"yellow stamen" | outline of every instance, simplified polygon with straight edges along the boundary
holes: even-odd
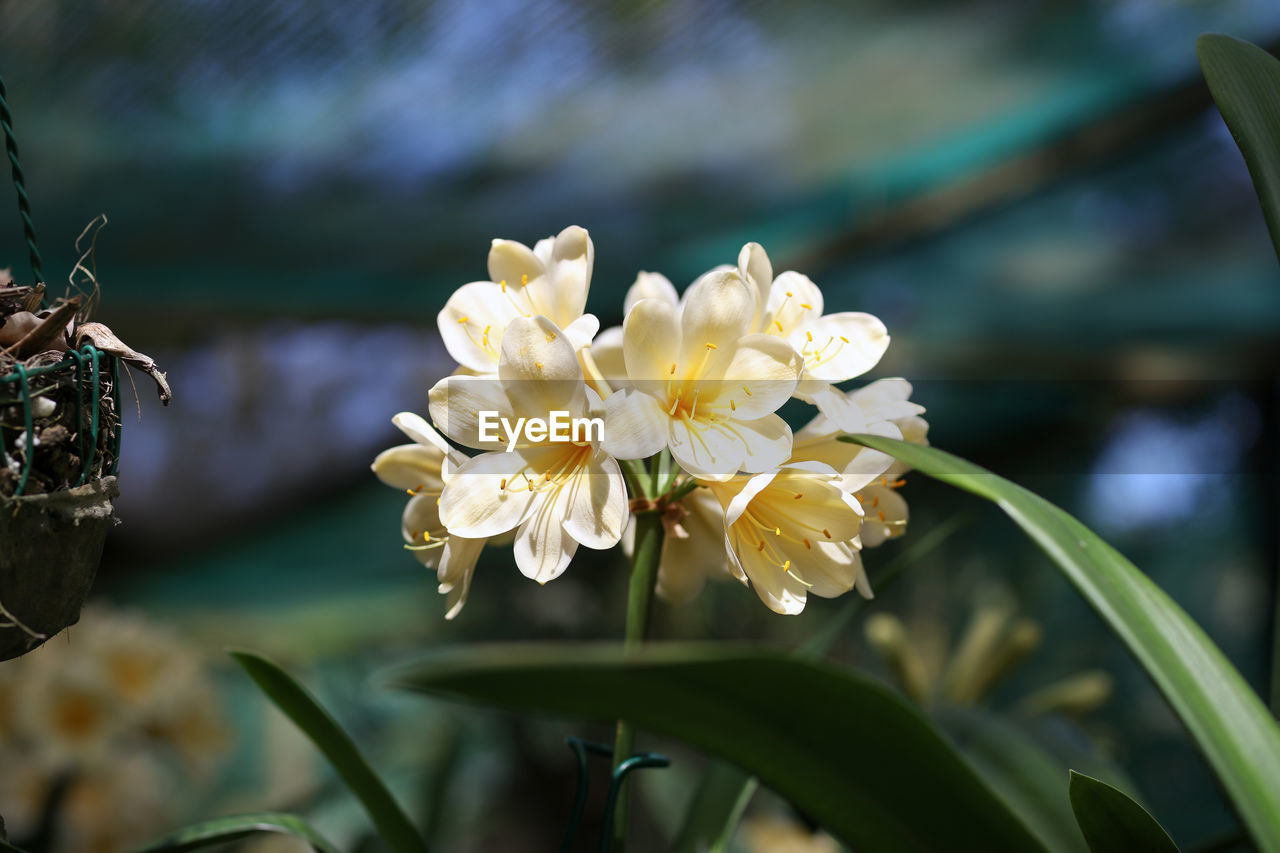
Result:
[[[823,528],[822,532],[823,532],[824,536],[829,539],[833,537],[827,528]]]
[[[806,538],[805,537],[802,541],[806,548],[806,549],[811,550],[812,548],[810,541]]]
[[[731,411],[736,411],[736,406],[735,402],[731,399],[730,400]]]
[[[522,286],[527,286],[529,280],[527,274],[522,274],[521,278],[521,282]]]
[[[793,499],[798,500],[803,499],[803,493],[799,493],[799,492],[795,494]]]
[[[807,331],[806,330],[806,335],[807,339],[809,342],[813,342],[813,337],[811,332]]]
[[[802,308],[808,310],[812,310],[813,306],[811,304],[807,303],[800,303]]]
[[[752,393],[748,387],[744,386],[743,389],[747,396],[752,396]]]
[[[717,345],[708,341],[705,345],[708,350],[714,350],[718,349]]]
[[[781,332],[783,331],[783,327],[779,320],[774,320],[774,324],[778,331]]]
[[[878,511],[878,518],[882,523],[886,521],[886,514],[882,511]]]
[[[469,320],[469,316],[463,316],[456,321],[460,324],[466,324]]]
[[[505,491],[507,483],[507,479],[503,478],[500,482],[500,491]]]

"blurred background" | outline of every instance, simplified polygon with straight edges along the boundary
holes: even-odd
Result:
[[[931,442],[1041,491],[1106,536],[1191,612],[1255,687],[1268,695],[1277,552],[1276,442],[1280,275],[1245,168],[1200,79],[1193,43],[1206,30],[1280,47],[1280,9],[1270,0],[897,0],[838,7],[826,3],[320,0],[9,0],[0,7],[0,57],[51,291],[59,293],[79,254],[75,240],[99,213],[107,216],[91,259],[103,292],[98,318],[167,371],[175,402],[163,410],[145,376],[127,397],[118,516],[94,593],[101,606],[178,635],[209,673],[202,706],[219,719],[202,742],[219,759],[163,789],[193,791],[183,805],[132,829],[145,839],[192,818],[262,807],[297,809],[351,850],[368,832],[361,813],[219,650],[231,642],[271,654],[313,686],[430,825],[440,850],[542,851],[559,842],[575,792],[570,733],[608,739],[607,730],[394,696],[370,686],[377,669],[421,649],[480,640],[614,637],[620,632],[625,576],[619,553],[581,552],[565,576],[544,588],[522,578],[502,551],[485,555],[463,614],[446,623],[433,576],[400,547],[401,495],[376,483],[368,468],[377,451],[403,441],[389,422],[398,410],[426,411],[426,389],[451,368],[434,317],[456,286],[482,278],[492,237],[532,242],[576,223],[590,230],[597,252],[589,306],[607,327],[621,322],[622,295],[640,269],[664,272],[679,288],[755,239],[781,269],[804,271],[824,289],[828,310],[868,310],[885,321],[895,341],[872,377],[907,376],[928,413]],[[975,715],[1044,754],[1064,772],[1093,762],[1137,792],[1185,849],[1245,849],[1211,776],[1153,686],[1051,565],[997,512],[914,476],[903,492],[913,508],[908,536],[866,554],[872,574],[938,527],[956,531],[921,555],[844,629],[833,656],[892,680],[894,619],[941,686],[915,696],[972,746]],[[715,584],[688,608],[658,607],[657,636],[763,639],[794,646],[843,612],[847,601],[814,600],[799,618],[776,617],[737,584]],[[652,737],[676,762],[643,780],[636,820],[637,850],[666,848],[703,759]],[[804,820],[762,792],[736,842],[742,850],[775,850]],[[37,831],[53,773],[25,782],[22,819],[12,790],[0,805],[15,840]],[[20,225],[12,208],[0,218],[0,264],[28,283]],[[957,687],[956,651],[991,662],[969,687]],[[85,622],[50,653],[86,651]],[[147,787],[108,783],[100,799]]]

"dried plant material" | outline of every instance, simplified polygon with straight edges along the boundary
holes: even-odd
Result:
[[[42,303],[46,288],[43,281],[28,289],[26,294],[23,298],[22,304],[23,310],[30,312],[36,312]]]
[[[34,313],[27,311],[18,311],[5,318],[3,324],[0,328],[0,348],[7,349],[13,347],[25,338],[30,333],[41,325],[41,320]]]
[[[75,343],[78,348],[87,341],[103,351],[118,357],[123,361],[144,371],[157,383],[160,400],[164,405],[168,405],[172,395],[164,373],[159,371],[153,359],[132,349],[125,344],[106,326],[100,323],[90,322],[79,325],[75,331]]]
[[[48,350],[65,352],[67,348],[67,334],[80,304],[79,297],[71,297],[46,317],[39,319],[39,324],[33,327],[17,342],[8,346],[5,351],[22,359]]]

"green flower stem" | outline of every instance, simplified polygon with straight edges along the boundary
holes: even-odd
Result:
[[[637,648],[647,639],[651,607],[653,600],[664,533],[661,514],[654,511],[646,511],[636,515],[635,542],[629,588],[624,643],[627,649]],[[615,811],[612,848],[613,853],[625,852],[629,795],[629,787],[625,782],[619,791]],[[635,735],[632,725],[627,720],[619,720],[614,745],[614,768],[633,754]]]
[[[669,493],[668,501],[676,501],[682,498],[697,488],[700,484],[695,480],[690,478]]]
[[[631,489],[633,498],[651,498],[648,488],[650,480],[650,476],[641,460],[619,460],[619,465],[625,476]]]

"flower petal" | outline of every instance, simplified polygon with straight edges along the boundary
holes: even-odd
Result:
[[[679,297],[675,288],[667,277],[661,274],[641,271],[637,276],[636,280],[628,290],[624,300],[624,317],[628,315],[636,303],[645,298],[655,298],[665,302],[674,308],[679,306]]]
[[[756,315],[752,330],[763,331],[758,326],[767,305],[773,280],[773,272],[771,262],[762,246],[754,241],[743,246],[738,256],[738,269],[742,278],[752,290],[756,298]]]
[[[409,444],[392,447],[379,453],[372,465],[373,473],[386,485],[402,490],[439,492],[443,487],[442,464],[444,460],[444,454],[433,448],[424,447],[418,444]]]
[[[729,271],[708,275],[687,292],[681,315],[680,362],[682,372],[687,376],[694,377],[706,375],[701,367],[719,347],[729,351],[750,330],[756,308],[756,297],[736,271]]]
[[[821,291],[808,277],[796,272],[788,271],[778,276],[769,289],[768,300],[768,311],[764,319],[764,328],[757,330],[772,334],[786,335],[806,320],[815,320],[823,314],[823,297]]]
[[[430,417],[445,435],[465,446],[483,450],[503,450],[506,446],[506,437],[501,427],[490,429],[489,434],[500,436],[494,441],[485,441],[480,438],[480,412],[495,412],[498,418],[513,418],[513,410],[511,402],[501,383],[493,376],[454,375],[441,379],[428,393]]]
[[[465,604],[478,558],[486,543],[486,539],[472,539],[451,535],[443,548],[437,576],[440,583],[440,591],[447,594],[445,619],[450,620],[456,617]]]
[[[664,385],[677,361],[681,332],[677,309],[664,301],[656,299],[646,299],[638,301],[627,315],[624,325],[624,360],[627,376],[632,385],[657,394]]]
[[[515,241],[500,239],[493,239],[488,258],[488,267],[491,283],[505,283],[508,288],[518,288],[544,274],[545,270],[542,261],[525,245]]]
[[[890,337],[882,322],[872,315],[858,312],[845,312],[819,317],[810,323],[802,323],[791,337],[792,342],[805,357],[806,375],[829,382],[840,382],[865,373],[877,364],[889,345]]]
[[[624,329],[619,325],[601,331],[590,344],[590,354],[600,372],[611,386],[619,387],[627,378],[623,347]]]
[[[545,418],[551,411],[567,411],[573,416],[581,416],[586,407],[585,388],[582,371],[573,347],[560,328],[545,316],[515,318],[508,326],[502,342],[502,358],[499,364],[499,378],[517,416]]]
[[[714,407],[723,410],[720,415],[738,420],[751,420],[776,411],[793,395],[800,374],[801,362],[791,346],[785,340],[762,334],[744,336],[729,350],[730,358],[720,375],[710,376],[699,386],[707,389],[702,396]]]
[[[592,314],[583,314],[562,329],[574,350],[578,350],[590,346],[599,329],[600,323],[598,318]]]
[[[561,521],[565,513],[567,500],[565,490],[558,489],[543,494],[526,521],[518,529],[513,549],[517,566],[522,574],[540,583],[545,583],[558,577],[567,567],[578,547],[578,542],[564,531]]]
[[[464,366],[479,373],[491,373],[495,371],[500,354],[500,344],[505,327],[510,320],[521,314],[497,285],[491,282],[473,282],[460,287],[449,299],[437,317],[440,334],[451,357]]]
[[[611,395],[605,402],[605,422],[603,448],[608,454],[619,459],[635,459],[646,458],[660,451],[667,443],[668,415],[654,396],[634,388],[626,388]]]
[[[619,543],[628,514],[626,485],[617,461],[603,452],[597,452],[587,465],[579,471],[573,482],[565,486],[569,493],[568,511],[563,521],[564,531],[581,544],[594,549],[608,549]]]
[[[510,453],[484,453],[469,460],[457,470],[442,492],[439,508],[441,520],[451,535],[478,538],[495,536],[516,527],[528,514],[537,493],[521,486],[517,476],[528,464],[521,451]]]

